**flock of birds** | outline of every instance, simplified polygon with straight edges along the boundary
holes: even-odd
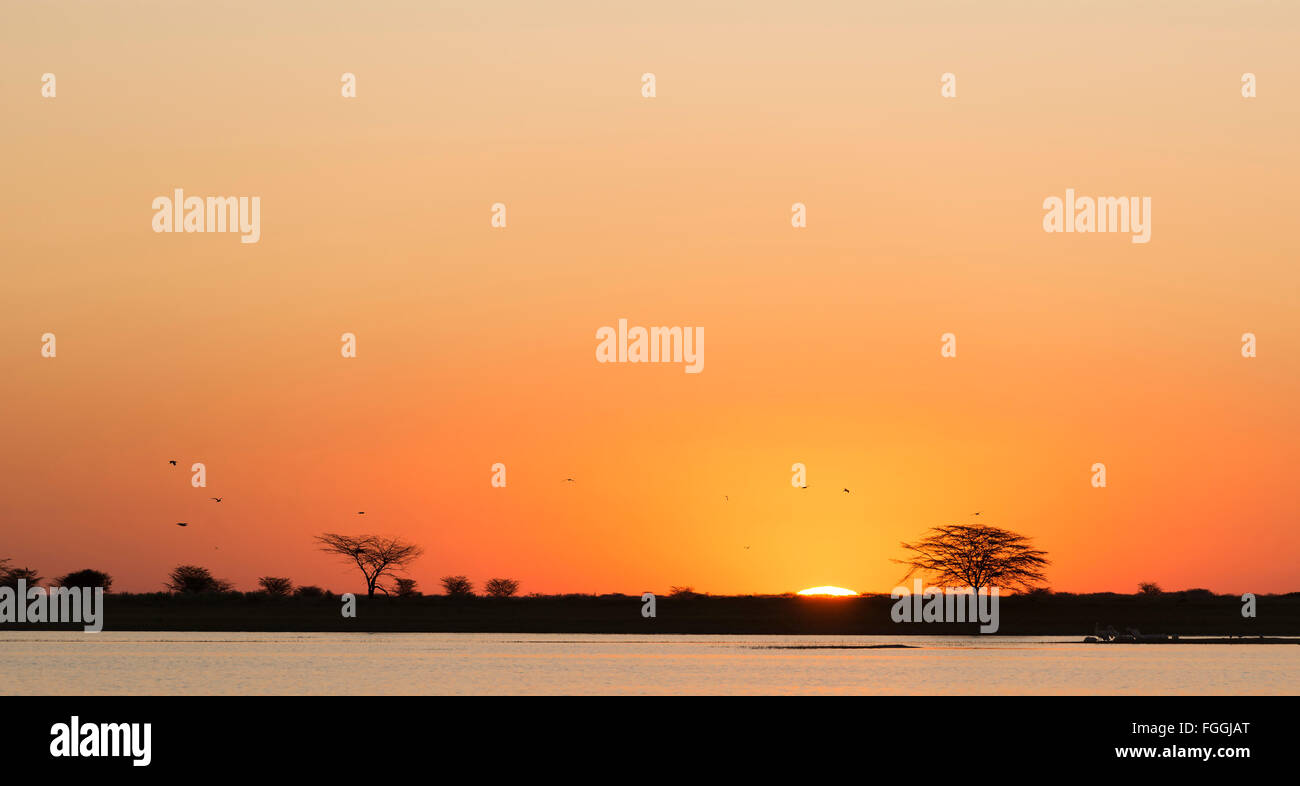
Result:
[[[570,483],[576,483],[574,477],[566,477],[563,482]],[[188,527],[188,522],[177,522],[175,526],[184,527]],[[211,500],[218,503],[222,502],[223,497],[212,497]],[[851,490],[847,488],[842,488],[842,493],[851,494]],[[177,460],[170,460],[169,464],[173,466],[177,466]],[[798,487],[805,490],[810,487],[806,484]],[[364,515],[366,511],[358,511],[356,515]],[[729,495],[724,495],[724,500],[729,502]],[[971,514],[977,516],[981,515],[982,511]],[[745,544],[744,549],[748,550],[752,547]]]
[[[209,499],[217,503],[221,503],[223,501],[223,497],[211,497]],[[188,522],[176,522],[175,526],[182,527],[187,527],[189,526]],[[173,459],[168,462],[173,467],[178,465],[178,461]],[[358,511],[356,515],[364,515],[366,511]]]

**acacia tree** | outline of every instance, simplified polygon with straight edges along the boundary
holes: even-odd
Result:
[[[925,537],[914,543],[903,542],[901,546],[912,554],[907,558],[893,561],[908,566],[903,582],[917,574],[929,576],[934,584],[945,587],[972,587],[977,592],[981,588],[995,585],[1025,591],[1031,590],[1045,580],[1043,569],[1049,562],[1044,551],[1033,548],[1028,538],[1008,530],[986,525],[948,525],[932,528]]]
[[[473,584],[465,575],[449,575],[441,578],[440,581],[444,589],[446,595],[450,597],[468,597],[473,596]]]
[[[488,580],[485,586],[485,590],[486,594],[492,597],[510,597],[516,594],[519,588],[519,581],[507,578],[493,578]]]
[[[394,571],[404,568],[424,553],[423,547],[394,537],[371,535],[350,536],[333,533],[325,533],[314,538],[321,544],[320,550],[343,558],[360,569],[366,583],[368,596],[373,597],[377,588],[387,594],[387,589],[378,583],[384,575],[395,579]]]
[[[258,583],[264,592],[273,597],[288,597],[292,592],[293,588],[291,579],[286,577],[279,577],[263,576],[258,579]]]
[[[27,588],[38,586],[42,578],[35,569],[27,568],[9,568],[3,564],[10,560],[0,560],[0,586],[8,587],[17,590],[19,580],[25,581]]]
[[[109,573],[92,569],[83,569],[65,575],[55,580],[58,586],[66,588],[81,587],[102,587],[106,593],[110,592],[113,578]]]
[[[406,598],[415,597],[420,594],[416,588],[418,582],[415,579],[402,577],[404,578],[394,578],[394,585],[390,592],[400,598]]]
[[[226,580],[213,577],[209,570],[201,566],[181,565],[174,569],[169,575],[169,579],[165,584],[166,588],[175,593],[224,593],[233,591],[233,584]]]

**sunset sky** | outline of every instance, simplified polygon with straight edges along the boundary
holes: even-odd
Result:
[[[1296,5],[1168,3],[653,3],[319,3],[15,3],[0,26],[0,142],[6,152],[0,206],[0,554],[50,577],[88,566],[113,573],[119,591],[156,591],[176,564],[199,564],[249,590],[263,574],[355,592],[360,577],[312,545],[319,532],[401,534],[428,549],[410,572],[429,593],[443,574],[519,578],[523,592],[638,592],[685,584],[710,593],[777,593],[826,584],[887,593],[901,576],[899,543],[939,524],[981,521],[1025,533],[1050,554],[1049,583],[1056,591],[1135,591],[1137,582],[1258,593],[1300,590],[1300,237],[1297,233],[1300,93]],[[261,242],[243,245],[235,234],[154,234],[151,201],[178,188],[190,195],[261,196]],[[1042,201],[1069,188],[1082,195],[1151,196],[1152,242],[1141,246],[1124,234],[1045,234]],[[618,322],[704,327],[705,369],[595,362],[595,330]],[[791,487],[792,463],[807,464],[809,490]],[[808,205],[808,228],[791,228],[791,203]],[[341,333],[357,334],[358,358],[340,357]],[[357,74],[357,98],[340,97],[341,73]],[[507,204],[508,228],[490,227],[492,203]],[[206,463],[208,487],[190,487],[191,463]],[[956,333],[958,357],[940,357],[940,335]],[[1242,333],[1258,335],[1258,358],[1241,357]],[[1241,97],[1242,73],[1257,74],[1258,98]],[[1092,463],[1106,463],[1108,488],[1090,486]],[[942,73],[956,74],[958,97],[940,97]],[[490,486],[492,463],[506,463],[508,487]],[[657,98],[641,97],[642,73],[657,75]],[[40,356],[44,332],[57,334],[57,358]],[[57,75],[57,98],[40,96],[44,72]]]

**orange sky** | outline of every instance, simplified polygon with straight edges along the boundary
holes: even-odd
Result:
[[[346,591],[359,581],[310,543],[318,531],[401,533],[428,548],[411,573],[428,592],[445,573],[519,578],[525,592],[642,592],[684,583],[714,593],[784,592],[824,584],[887,592],[899,578],[897,542],[982,509],[982,520],[1028,534],[1051,554],[1050,583],[1057,591],[1133,591],[1138,581],[1256,593],[1300,590],[1297,469],[1300,462],[1297,197],[1300,67],[1294,52],[1298,8],[1275,3],[1051,4],[775,4],[437,3],[194,4],[89,2],[17,5],[0,31],[3,281],[0,291],[0,554],[52,576],[88,566],[111,571],[120,590],[157,590],[171,566],[197,562],[246,589],[268,573]],[[595,330],[623,316],[633,324],[704,326],[706,369],[595,363]],[[1152,242],[1134,246],[1125,235],[1044,234],[1041,201],[1070,187],[1082,194],[1152,197]],[[193,195],[260,195],[262,240],[249,246],[226,234],[154,234],[150,201],[178,187]],[[790,228],[790,203],[808,204],[809,228]],[[810,490],[791,488],[791,463],[808,465]],[[508,204],[508,229],[488,226],[492,202]],[[341,359],[339,335],[357,333],[359,358]],[[206,463],[209,487],[191,488],[187,466]],[[357,74],[358,98],[341,99],[339,75]],[[939,97],[941,73],[956,73],[958,98]],[[1259,357],[1241,358],[1240,335],[1257,333]],[[939,357],[943,332],[958,335],[958,358]],[[40,334],[57,334],[58,358],[40,357]],[[1240,97],[1244,71],[1258,75],[1259,98]],[[490,487],[491,464],[507,463],[508,488]],[[1109,487],[1090,487],[1092,463],[1107,463]],[[640,74],[656,73],[658,97],[641,98]],[[43,72],[57,74],[57,99],[39,96]]]

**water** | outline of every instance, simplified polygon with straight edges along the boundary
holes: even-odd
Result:
[[[465,694],[1300,694],[1300,645],[1084,645],[1075,637],[1018,637],[680,636],[536,634],[409,634],[134,632],[76,633],[0,632],[0,694],[318,695]],[[917,649],[818,649],[820,645],[911,644]]]

